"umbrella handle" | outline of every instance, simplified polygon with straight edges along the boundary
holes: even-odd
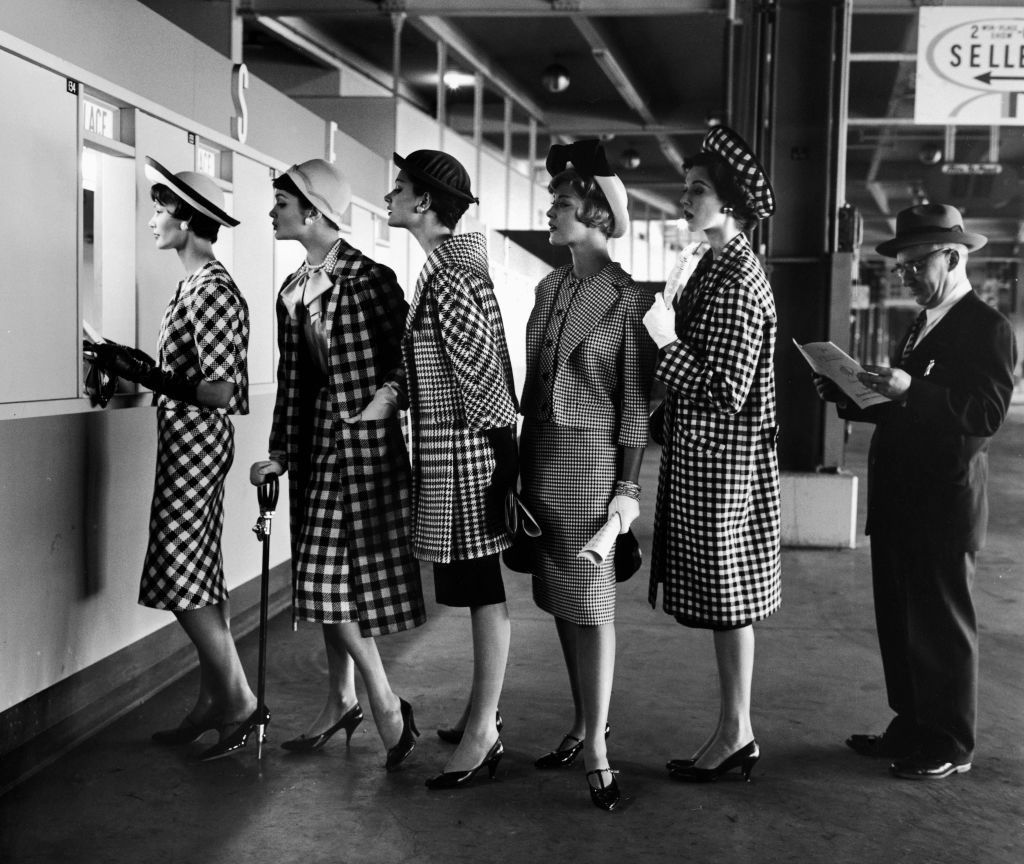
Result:
[[[268,479],[257,488],[257,497],[260,510],[260,514],[252,530],[256,535],[260,543],[271,534],[271,521],[277,504],[279,493],[279,484],[277,475],[270,475]]]

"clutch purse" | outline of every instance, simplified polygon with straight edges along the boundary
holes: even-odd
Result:
[[[508,568],[517,572],[532,573],[534,569],[535,555],[534,540],[542,535],[542,531],[538,522],[514,490],[510,489],[506,495],[504,513],[506,528],[513,538],[513,545],[502,552],[502,559]]]
[[[648,419],[648,432],[651,439],[658,445],[664,445],[664,427],[665,403],[661,401],[651,412]]]
[[[618,536],[614,556],[616,582],[620,583],[626,581],[632,577],[642,565],[642,554],[638,540],[630,528],[625,534]]]

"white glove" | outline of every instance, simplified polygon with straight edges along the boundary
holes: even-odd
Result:
[[[643,323],[648,333],[659,349],[664,348],[678,340],[675,330],[675,312],[671,305],[666,305],[663,292],[657,292],[653,304],[643,318]]]
[[[284,474],[286,470],[282,463],[273,459],[259,461],[253,463],[250,469],[250,480],[251,484],[258,487],[268,480],[270,476],[279,476]]]
[[[360,413],[345,418],[345,422],[352,424],[362,421],[379,420],[387,419],[395,415],[398,409],[398,399],[396,393],[390,386],[385,385],[378,389],[373,397]]]
[[[620,518],[620,527],[619,534],[625,534],[629,529],[632,523],[638,518],[640,510],[638,501],[626,495],[618,495],[613,497],[608,506],[607,513],[608,519],[617,514]]]

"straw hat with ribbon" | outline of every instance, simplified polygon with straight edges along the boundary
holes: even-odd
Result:
[[[199,213],[226,227],[234,227],[241,224],[224,210],[224,194],[211,177],[194,171],[186,171],[173,174],[161,164],[148,155],[145,159],[145,175],[151,183],[164,185],[182,200]]]

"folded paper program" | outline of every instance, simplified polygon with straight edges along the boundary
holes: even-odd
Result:
[[[605,561],[620,532],[621,522],[618,514],[613,514],[595,534],[582,550],[578,553],[577,557],[582,558],[595,565],[600,565]]]
[[[794,338],[794,343],[814,372],[831,379],[860,409],[891,401],[889,398],[872,390],[858,379],[857,375],[865,371],[859,363],[831,342],[813,342],[800,345]]]

